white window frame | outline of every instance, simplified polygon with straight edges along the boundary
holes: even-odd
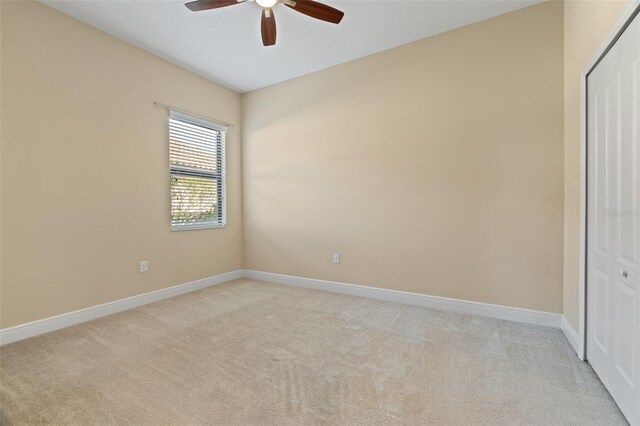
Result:
[[[172,206],[171,180],[175,174],[180,174],[171,164],[171,153],[169,153],[169,194],[170,198],[169,203],[169,216],[171,231],[184,231],[200,229],[225,228],[227,224],[226,187],[226,156],[225,143],[227,127],[207,120],[201,117],[174,110],[169,110],[168,124],[169,142],[170,147],[170,121],[171,119],[214,130],[219,131],[221,135],[220,142],[220,146],[216,147],[220,160],[219,171],[215,176],[218,186],[218,195],[217,199],[219,204],[219,218],[216,222],[182,225],[173,225]],[[193,176],[200,176],[204,178],[213,178],[209,174],[188,173]]]

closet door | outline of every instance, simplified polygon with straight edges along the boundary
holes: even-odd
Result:
[[[588,176],[587,317],[587,357],[594,369],[632,425],[640,424],[640,205],[640,177],[638,169],[640,162],[639,131],[640,113],[640,18],[636,17],[620,38],[588,77]]]

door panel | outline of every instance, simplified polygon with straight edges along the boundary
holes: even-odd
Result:
[[[613,271],[616,276],[616,289],[614,309],[617,313],[615,329],[620,331],[616,336],[616,368],[629,387],[633,390],[638,382],[636,361],[638,357],[636,353],[639,328],[637,324],[638,260],[639,243],[638,222],[638,112],[638,56],[632,52],[623,59],[618,75],[618,87],[619,111],[617,149],[618,153],[617,170],[617,205],[620,213],[617,222],[617,236],[615,243],[616,263]]]
[[[621,69],[618,75],[619,79],[618,89],[619,97],[619,107],[620,113],[618,147],[619,158],[618,163],[618,198],[617,203],[620,210],[620,219],[618,223],[618,262],[632,268],[637,268],[639,247],[638,238],[638,220],[632,216],[638,211],[638,62],[637,56],[630,54],[623,62]]]
[[[598,270],[595,270],[595,288],[594,309],[597,317],[605,319],[610,317],[610,304],[609,297],[611,293],[608,274]],[[608,355],[609,339],[609,323],[605,320],[594,322],[595,333],[594,334],[594,341],[598,346],[604,355]]]
[[[597,254],[603,264],[608,264],[610,260],[610,225],[607,219],[609,208],[609,188],[610,184],[609,173],[609,147],[607,135],[609,127],[609,88],[605,81],[598,89],[594,95],[594,139],[593,144],[595,148],[592,157],[595,176],[594,181],[596,189],[594,201],[594,206],[595,230],[597,237]]]
[[[617,336],[615,355],[616,353],[616,368],[631,388],[635,388],[637,373],[637,366],[635,362],[637,358],[634,341],[638,331],[637,327],[633,326],[635,322],[635,308],[637,305],[636,296],[636,292],[622,284],[621,283],[616,296],[618,299],[615,304],[618,308],[616,319],[618,323],[615,328],[622,330]],[[627,327],[628,323],[632,327]]]
[[[611,310],[612,306],[611,299],[613,293],[611,287],[613,263],[613,233],[611,217],[614,211],[612,207],[616,200],[611,186],[614,179],[612,172],[612,160],[615,156],[615,140],[611,120],[612,114],[611,87],[615,87],[609,78],[591,78],[589,82],[590,102],[589,107],[590,117],[588,130],[590,135],[588,156],[590,195],[588,199],[588,218],[592,218],[588,235],[588,261],[589,269],[588,281],[590,285],[588,292],[588,311],[592,317],[587,323],[589,329],[588,333],[591,338],[588,344],[589,349],[588,358],[595,369],[608,370],[607,361],[610,357],[610,337],[613,327]]]
[[[587,358],[600,378],[632,425],[640,426],[640,295],[640,176],[638,168],[640,164],[639,131],[640,113],[640,18],[636,18],[587,78],[587,122],[587,188]]]

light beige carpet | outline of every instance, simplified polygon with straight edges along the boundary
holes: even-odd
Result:
[[[610,425],[627,423],[590,367],[579,361],[559,330],[438,311],[373,300],[245,280],[238,280],[13,344],[0,348],[2,424],[219,425],[292,425],[315,424],[338,425],[413,424],[452,425]]]

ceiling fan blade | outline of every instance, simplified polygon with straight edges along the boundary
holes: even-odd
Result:
[[[299,12],[317,19],[337,24],[341,21],[344,15],[344,12],[324,4],[310,0],[296,0],[289,2],[284,2],[287,6]]]
[[[193,11],[200,11],[213,9],[220,8],[237,4],[244,2],[246,0],[197,0],[185,4],[186,7]]]
[[[262,12],[261,27],[261,31],[263,43],[264,46],[270,46],[276,44],[276,24],[274,15],[272,9],[268,8],[264,8]]]

